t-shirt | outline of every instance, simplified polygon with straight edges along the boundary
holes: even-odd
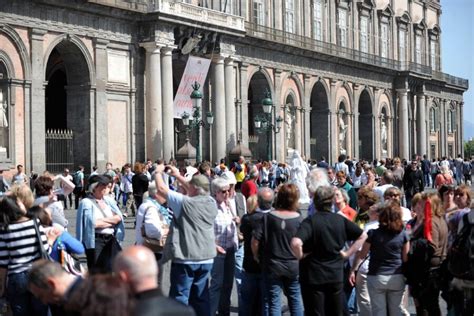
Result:
[[[296,235],[303,243],[303,253],[310,253],[307,257],[300,261],[300,282],[304,284],[309,284],[316,285],[332,283],[339,283],[343,282],[343,268],[344,260],[339,252],[344,248],[346,241],[356,240],[364,232],[357,225],[344,217],[337,214],[323,211],[318,211],[310,218],[305,219],[301,225]]]
[[[368,233],[368,238],[366,242],[370,243],[370,258],[368,275],[385,275],[402,274],[402,249],[404,244],[408,242],[409,238],[405,230],[399,233],[392,232],[382,227],[374,230],[370,230]]]
[[[267,218],[262,220],[253,232],[253,237],[263,244],[263,248],[261,264],[261,268],[271,274],[277,277],[284,276],[290,278],[298,276],[298,262],[291,249],[291,239],[295,236],[300,224],[300,215],[296,211],[292,214],[284,214],[273,211],[264,216]]]

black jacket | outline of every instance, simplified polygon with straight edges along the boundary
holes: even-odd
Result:
[[[185,305],[173,299],[166,297],[162,295],[160,289],[153,289],[136,294],[136,303],[134,315],[147,316],[194,316],[196,315],[194,311],[191,307]]]

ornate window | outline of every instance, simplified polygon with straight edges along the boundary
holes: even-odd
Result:
[[[338,32],[338,44],[343,47],[347,47],[347,38],[348,34],[347,19],[347,12],[344,8],[339,8],[338,11],[338,22],[337,26]]]
[[[258,25],[265,25],[264,12],[264,5],[262,0],[254,0],[253,3],[253,22]]]
[[[223,12],[231,14],[236,14],[237,10],[236,9],[236,4],[235,0],[220,0],[220,10]]]
[[[438,69],[437,68],[437,61],[436,63],[437,58],[436,49],[437,43],[433,40],[431,40],[430,43],[430,50],[431,68],[434,70]]]
[[[294,8],[294,0],[286,0],[285,3],[285,31],[289,33],[294,33],[295,31],[295,22],[294,13],[295,15]]]
[[[314,0],[313,5],[313,38],[320,41],[323,41],[322,30],[323,32],[323,16],[322,12],[323,8],[322,0]]]
[[[398,40],[399,48],[399,58],[400,62],[405,62],[406,60],[407,49],[406,48],[406,30],[403,28],[399,28]]]
[[[421,64],[422,62],[422,37],[420,34],[416,34],[415,37],[415,63]]]
[[[369,52],[369,18],[366,16],[361,16],[360,21],[360,51],[367,53]]]
[[[381,32],[380,39],[380,51],[381,57],[388,58],[389,40],[388,38],[389,26],[387,23],[381,23],[381,27],[380,28]]]
[[[433,133],[436,131],[436,112],[434,107],[431,107],[429,111],[429,120],[430,132]]]

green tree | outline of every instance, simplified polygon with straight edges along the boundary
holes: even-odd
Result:
[[[465,141],[464,144],[464,153],[465,157],[470,157],[474,156],[474,140],[472,137],[469,141]]]

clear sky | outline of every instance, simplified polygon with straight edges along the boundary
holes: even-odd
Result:
[[[442,71],[455,76],[464,78],[469,80],[469,89],[464,95],[464,119],[474,123],[474,25],[473,21],[474,13],[474,0],[441,0],[441,30],[442,50],[441,54],[442,62]]]

